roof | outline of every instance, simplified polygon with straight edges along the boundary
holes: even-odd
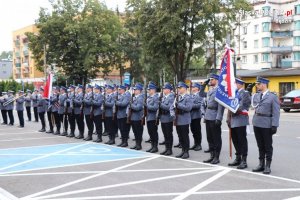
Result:
[[[259,76],[266,77],[274,77],[291,76],[300,76],[300,68],[288,68],[284,69],[280,68],[272,68],[274,69],[260,70],[238,70],[237,72],[237,76],[244,77],[255,77]]]

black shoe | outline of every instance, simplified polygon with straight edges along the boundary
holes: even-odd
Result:
[[[35,120],[35,122],[40,122],[37,120]]]
[[[165,145],[165,141],[161,142],[160,141],[159,145]]]
[[[136,149],[137,147],[136,143],[133,147],[130,147],[130,149]]]
[[[158,143],[156,142],[152,142],[153,144],[153,146],[151,150],[150,149],[150,153],[154,153],[158,152]]]
[[[13,126],[13,124],[8,124],[8,126]]]
[[[74,138],[79,139],[83,139],[83,137],[84,139],[83,134],[80,134]]]
[[[116,133],[115,136],[115,138],[119,137],[118,133]]]
[[[206,160],[202,161],[205,163],[209,163],[213,161],[214,157],[214,152],[210,152],[210,158]]]
[[[70,134],[65,137],[67,137],[71,138],[75,137],[74,133],[70,133]]]
[[[60,131],[55,131],[57,132],[53,133],[55,135],[60,135]]]
[[[183,159],[188,159],[189,158],[189,154],[188,150],[184,150],[184,154],[180,157]]]
[[[128,143],[126,139],[124,142],[120,147],[128,147]]]
[[[149,139],[144,142],[146,143],[151,143],[151,138],[149,138]]]
[[[49,133],[49,134],[54,132],[52,131],[54,130],[49,130],[45,132],[48,133]]]
[[[216,164],[220,163],[219,157],[220,153],[221,152],[215,152],[214,155],[214,157],[212,161],[211,160],[211,164]]]
[[[210,149],[206,149],[208,150],[204,150],[204,153],[210,153]]]
[[[271,167],[270,169],[271,161],[268,161],[267,159],[266,163],[265,168],[263,172],[263,174],[270,174],[271,172]]]
[[[83,139],[86,141],[91,141],[92,140],[92,136],[90,135],[89,135],[85,138]]]
[[[98,137],[97,139],[92,142],[98,143],[101,143],[102,142],[102,138],[100,138]]]
[[[106,144],[111,145],[115,144],[115,140],[109,139],[110,140],[105,143]]]
[[[181,148],[181,144],[179,143],[176,145],[173,146],[176,148]]]
[[[147,150],[146,151],[146,152],[150,152],[153,148],[153,143],[151,143],[151,147]]]
[[[43,132],[47,131],[43,128],[39,130],[39,132]]]
[[[168,150],[167,148],[162,152],[161,151],[160,155],[165,155]]]
[[[142,150],[141,140],[136,140],[136,150]]]
[[[18,125],[20,126],[16,126],[19,128],[24,128],[24,126]]]
[[[241,156],[239,155],[237,155],[234,161],[230,163],[228,163],[228,166],[239,166],[241,162]]]
[[[164,155],[167,156],[169,156],[173,154],[171,147],[170,149],[169,147]]]
[[[200,144],[197,144],[194,148],[193,150],[195,151],[199,151],[203,149],[202,148]]]
[[[237,169],[243,169],[247,168],[247,162],[243,160],[242,160],[239,166],[237,166]]]
[[[102,136],[108,136],[110,134],[108,132],[104,131],[102,134]]]
[[[184,150],[181,150],[183,151],[179,154],[174,157],[178,158],[181,158],[184,154]]]
[[[59,135],[61,136],[67,136],[68,135],[67,132],[64,132]]]
[[[1,123],[1,125],[7,125],[7,123]]]
[[[260,159],[259,162],[259,164],[256,168],[252,169],[252,172],[260,172],[264,171],[265,167],[265,160],[264,159]]]

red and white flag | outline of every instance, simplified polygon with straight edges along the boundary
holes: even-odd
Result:
[[[44,92],[43,97],[49,99],[50,99],[50,96],[52,92],[52,87],[53,75],[51,72],[48,76],[47,81],[46,79],[46,84],[44,88]]]

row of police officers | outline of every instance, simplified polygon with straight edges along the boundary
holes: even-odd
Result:
[[[90,141],[94,132],[98,136],[93,142],[102,142],[103,133],[108,133],[109,139],[106,144],[113,145],[119,131],[121,135],[121,141],[118,146],[127,148],[130,129],[134,132],[135,145],[130,149],[141,150],[144,128],[146,124],[151,143],[151,147],[146,152],[158,153],[158,127],[160,123],[163,134],[165,148],[161,155],[172,155],[174,125],[179,139],[179,144],[173,147],[181,147],[183,151],[175,157],[185,159],[189,158],[189,150],[200,151],[202,147],[201,118],[205,124],[208,149],[204,151],[211,155],[203,162],[213,164],[218,164],[222,147],[221,127],[225,108],[215,100],[219,78],[218,74],[211,74],[209,81],[209,89],[206,95],[203,90],[208,82],[202,84],[194,83],[190,86],[183,82],[179,82],[175,88],[169,83],[165,83],[160,93],[157,92],[158,88],[155,83],[150,81],[145,89],[142,84],[138,83],[131,88],[128,84],[117,86],[108,85],[104,87],[87,85],[85,91],[82,85],[66,87],[54,87],[49,99],[43,97],[43,87],[39,91],[35,90],[33,94],[29,90],[25,96],[21,90],[15,98],[10,90],[0,98],[1,111],[3,118],[3,124],[13,125],[12,105],[15,100],[21,127],[24,127],[23,111],[25,102],[28,120],[31,120],[31,107],[35,108],[35,121],[38,121],[37,114],[43,127],[38,131]],[[252,171],[267,174],[271,173],[271,164],[273,152],[272,135],[276,133],[279,122],[280,110],[278,97],[268,90],[268,79],[258,77],[256,82],[257,92],[251,98],[251,92],[244,89],[245,81],[236,78],[237,94],[239,101],[239,107],[236,113],[228,111],[226,121],[232,137],[232,141],[236,151],[236,159],[227,165],[243,169],[247,168],[247,162],[248,146],[246,129],[249,124],[249,109],[251,105],[255,110],[252,122],[259,152],[259,165]],[[191,148],[189,135],[190,129],[195,143]],[[47,115],[49,128],[46,132],[45,112]],[[8,124],[6,116],[7,112],[10,120]],[[74,135],[77,126],[78,134]]]

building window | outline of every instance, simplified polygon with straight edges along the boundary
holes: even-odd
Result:
[[[269,62],[269,53],[263,53],[262,56],[262,62]]]
[[[280,82],[279,85],[279,95],[282,96],[283,96],[289,92],[295,89],[295,83],[293,82]]]
[[[300,46],[300,36],[295,36],[294,39],[294,45],[299,46]]]
[[[247,49],[247,41],[243,41],[243,48],[246,49]]]
[[[258,48],[258,40],[254,40],[254,48]]]
[[[270,30],[270,23],[269,22],[266,22],[262,23],[262,31],[265,32],[269,32]]]
[[[258,63],[258,55],[254,55],[254,63]]]
[[[295,30],[300,30],[300,20],[296,21],[295,22]]]
[[[263,16],[269,16],[270,14],[270,6],[266,6],[262,8],[263,14]]]
[[[247,26],[243,27],[243,34],[246,35],[247,33],[247,27],[245,27]]]
[[[294,60],[296,61],[300,61],[300,52],[294,52]]]
[[[247,63],[247,56],[242,56],[242,63],[245,64]]]
[[[298,5],[296,5],[295,8],[295,14],[298,15],[300,14],[300,4]]]
[[[259,31],[259,26],[258,25],[254,25],[254,33],[258,33]]]
[[[265,47],[269,47],[270,45],[270,38],[268,37],[264,37],[266,38],[262,38],[262,46]]]

